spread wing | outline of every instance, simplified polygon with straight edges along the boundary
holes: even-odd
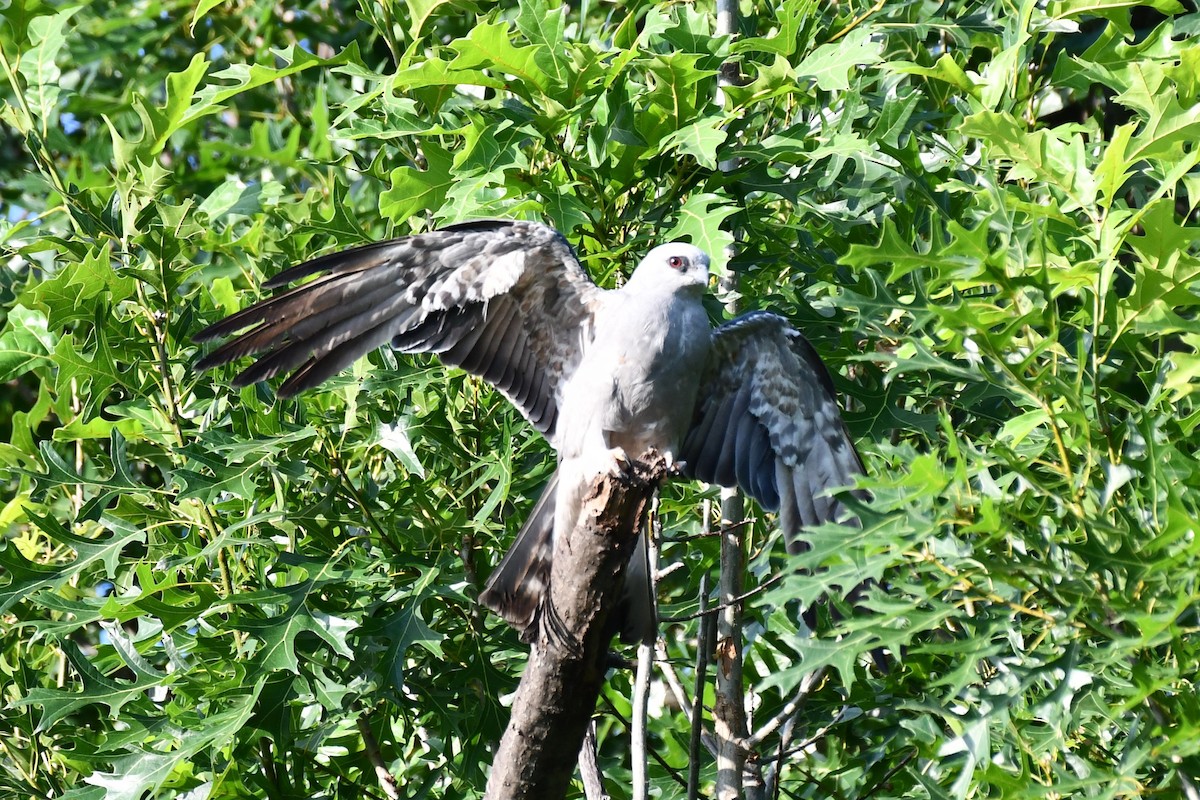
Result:
[[[198,342],[246,331],[200,360],[198,366],[204,370],[250,355],[259,359],[235,379],[234,386],[245,386],[291,371],[278,393],[286,397],[316,386],[372,350],[389,342],[399,351],[437,353],[443,362],[460,367],[496,385],[536,428],[553,441],[560,388],[578,362],[600,289],[592,283],[561,234],[542,224],[520,221],[476,221],[324,256],[281,272],[265,284],[267,288],[281,287],[312,275],[319,277],[234,314],[195,335]]]
[[[776,511],[790,551],[797,552],[805,546],[796,536],[800,528],[840,518],[842,507],[826,490],[851,485],[864,468],[843,422],[829,374],[813,347],[781,316],[764,312],[752,312],[726,323],[713,332],[711,357],[700,387],[693,421],[680,452],[686,473],[701,480],[726,486],[737,486],[757,500],[764,509]]]

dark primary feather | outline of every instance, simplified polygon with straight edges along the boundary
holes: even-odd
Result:
[[[484,378],[507,396],[535,427],[554,440],[561,384],[575,368],[591,328],[591,320],[598,292],[561,236],[550,227],[530,222],[479,221],[327,255],[285,270],[264,284],[279,289],[302,279],[316,277],[239,312],[197,334],[198,342],[237,335],[201,360],[197,366],[206,369],[249,356],[258,358],[233,381],[240,386],[291,373],[278,392],[285,397],[318,385],[371,350],[388,343],[405,353],[427,352]],[[534,619],[549,580],[556,480],[552,480],[481,599],[516,627],[526,629]]]
[[[797,535],[801,528],[840,518],[841,506],[826,490],[852,485],[864,469],[840,415],[832,380],[814,349],[783,317],[765,312],[751,312],[715,329],[709,364],[701,383],[692,423],[679,455],[689,476],[726,486],[738,486],[768,510],[779,510],[779,522],[792,552],[805,546]]]
[[[476,221],[324,256],[283,271],[264,285],[275,289],[314,275],[318,277],[241,311],[196,334],[196,341],[208,341],[246,331],[198,361],[202,370],[254,355],[259,358],[233,381],[239,387],[291,372],[278,392],[285,397],[316,386],[372,350],[387,343],[404,352],[433,352],[444,361],[480,376],[501,390],[537,429],[553,439],[560,386],[579,358],[581,338],[588,327],[597,290],[559,234],[543,224],[519,221]]]

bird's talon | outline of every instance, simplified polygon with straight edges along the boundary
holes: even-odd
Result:
[[[673,477],[679,477],[683,475],[687,465],[685,461],[681,460],[676,460],[672,454],[668,452],[664,457],[666,476]]]
[[[623,448],[618,447],[609,449],[606,456],[609,461],[609,466],[606,472],[609,476],[617,478],[625,478],[630,474],[632,466],[632,462],[628,455]]]

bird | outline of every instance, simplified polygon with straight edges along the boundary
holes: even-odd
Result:
[[[831,521],[858,524],[836,489],[852,488],[865,469],[843,419],[830,373],[815,350],[785,316],[754,310],[713,328],[703,303],[710,277],[710,256],[692,244],[674,241],[650,249],[622,287],[603,290],[592,281],[565,237],[549,225],[527,220],[474,220],[321,256],[278,273],[263,285],[267,290],[292,287],[235,313],[195,334],[198,343],[231,337],[196,363],[203,370],[255,357],[231,382],[238,388],[287,374],[277,393],[285,398],[315,387],[376,348],[387,345],[404,354],[428,353],[483,379],[500,391],[556,451],[556,468],[514,542],[488,580],[479,600],[532,641],[545,614],[554,544],[574,528],[586,490],[597,476],[650,449],[658,450],[685,477],[742,490],[776,516],[790,553],[805,549],[802,529]],[[626,579],[622,640],[651,641],[657,627],[643,555],[634,554]]]

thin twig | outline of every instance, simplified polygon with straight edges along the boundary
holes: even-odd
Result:
[[[647,747],[647,753],[681,786],[686,787],[686,780],[679,769],[672,766],[653,748]],[[632,729],[631,722],[622,715],[608,695],[602,693],[601,697],[609,713],[613,715],[628,730]]]
[[[768,588],[793,574],[789,572],[781,572],[772,576],[752,589],[736,596],[727,601],[712,607],[691,614],[675,617],[663,618],[660,622],[667,624],[681,623],[706,616],[716,616],[722,613],[731,606],[740,605],[746,600],[762,593]],[[738,526],[730,526],[735,529]]]
[[[363,713],[358,716],[357,723],[364,745],[365,752],[374,769],[378,781],[386,797],[390,800],[398,800],[400,796],[396,779],[388,770],[383,761],[382,755],[377,741],[367,719],[367,714]]]
[[[890,779],[914,758],[918,755],[919,751],[916,748],[910,751],[879,780],[859,798],[868,798],[874,795],[878,790],[886,785]]]
[[[786,750],[783,755],[790,756],[803,751],[810,747],[825,736],[843,717],[849,706],[843,706],[831,721],[819,729],[809,737],[798,744]]]
[[[578,765],[587,800],[608,800],[608,796],[604,791],[602,779],[598,764],[597,749],[596,724],[594,718],[587,729],[582,747],[580,751]]]
[[[688,698],[674,665],[670,661],[667,653],[665,640],[660,636],[657,643],[655,663],[663,673],[668,685],[689,723],[693,718],[693,704]],[[701,736],[703,745],[711,754],[715,755],[715,741],[711,733],[702,732]],[[704,649],[711,655],[713,647],[712,642]]]
[[[287,793],[281,792],[279,777],[272,753],[272,746],[270,738],[264,736],[259,739],[259,757],[267,783],[267,792],[269,799]]]
[[[774,800],[778,800],[780,791],[780,780],[786,751],[790,745],[793,733],[796,726],[797,716],[792,716],[783,724],[780,734],[776,757],[774,761],[765,772],[764,777],[765,790],[764,795]]]
[[[631,750],[632,794],[633,800],[646,800],[649,788],[646,752],[649,689],[652,676],[653,656],[653,642],[642,641],[638,647],[632,714]],[[655,534],[654,522],[657,518],[658,502],[657,496],[653,501],[645,532],[647,552],[647,579],[650,584],[650,599],[657,598],[656,577],[658,565],[658,547]]]
[[[338,448],[331,443],[325,449],[337,480],[334,482],[335,490],[357,505],[369,527],[396,553],[404,552],[403,548],[393,539],[373,512],[372,505],[363,498],[357,487],[351,479],[338,453]]]
[[[829,39],[829,43],[835,42],[844,37],[865,20],[872,15],[879,12],[885,6],[886,0],[877,0],[874,5],[854,18],[840,31]]]
[[[825,675],[827,668],[823,667],[805,676],[793,696],[780,711],[747,739],[747,746],[752,749],[760,745],[790,718],[796,715],[813,688]]]
[[[792,741],[792,737],[799,718],[799,708],[795,712],[788,716],[780,728],[776,759],[767,770],[764,776],[764,796],[778,799],[780,790],[780,778],[785,758]],[[808,690],[817,682],[817,673],[812,673],[813,680],[809,683]],[[801,689],[798,693],[806,691],[806,687],[802,684]],[[822,668],[818,673],[823,674],[826,670]]]
[[[662,537],[664,542],[675,543],[686,543],[707,538],[711,538],[722,535],[720,531],[713,531],[707,524],[707,516],[711,511],[711,501],[706,499],[705,506],[706,523],[704,529],[699,533],[675,536]],[[730,522],[727,527],[734,528],[746,527],[759,520],[754,516],[748,516],[737,522]]]
[[[674,665],[670,662],[665,640],[660,634],[656,643],[656,664],[661,671],[673,696],[690,724],[692,718],[692,701],[688,698]]]
[[[632,712],[631,748],[632,792],[633,800],[647,800],[648,784],[646,746],[649,689],[651,680],[653,655],[652,645],[643,642],[638,645],[636,673]]]
[[[714,624],[714,617],[704,615],[701,620],[697,644],[697,654],[694,672],[695,678],[693,700],[690,717],[689,766],[687,796],[688,800],[696,800],[699,796],[699,778],[700,766],[699,753],[703,727],[704,693],[707,680],[707,664],[712,655]],[[708,601],[709,577],[707,573],[701,576],[699,594],[699,607],[702,614],[706,609]],[[709,505],[706,500],[705,527],[709,525]]]
[[[677,571],[687,568],[687,565],[681,561],[677,561],[657,571],[657,577],[659,580],[672,574]]]
[[[713,712],[714,732],[717,742],[717,775],[715,793],[718,800],[732,800],[746,796],[744,769],[748,752],[743,744],[747,736],[744,689],[742,679],[743,655],[742,606],[736,599],[741,596],[745,569],[743,536],[740,530],[722,525],[719,585],[723,611],[716,617],[716,654],[718,665],[716,673],[716,693]],[[736,491],[726,490],[723,494],[721,513],[722,520],[737,520],[740,516],[741,498]]]

